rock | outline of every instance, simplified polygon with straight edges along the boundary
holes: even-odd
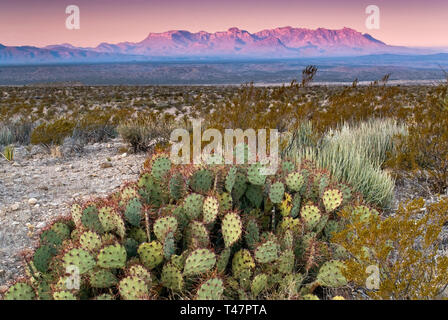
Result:
[[[105,162],[100,164],[100,168],[105,169],[105,168],[109,168],[113,166],[110,162]]]
[[[10,209],[13,211],[15,211],[19,210],[20,206],[20,203],[17,202],[13,204]]]
[[[28,203],[29,205],[33,205],[37,204],[38,200],[35,198],[31,198],[28,200]]]
[[[120,158],[125,158],[127,155],[127,153],[122,153],[124,154],[121,154]]]

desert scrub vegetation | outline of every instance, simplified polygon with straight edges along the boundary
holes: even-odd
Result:
[[[92,199],[84,203],[74,203],[69,217],[62,217],[49,225],[40,235],[40,243],[36,250],[26,256],[27,276],[11,285],[4,295],[5,299],[287,299],[329,299],[336,295],[344,295],[347,282],[342,272],[344,265],[328,239],[332,232],[339,229],[338,210],[359,200],[356,196],[340,190],[338,184],[332,183],[328,173],[308,163],[297,166],[288,161],[282,162],[280,171],[270,177],[261,174],[262,165],[258,163],[247,165],[172,165],[167,154],[157,153],[151,157],[149,167],[136,182],[127,183],[118,191],[105,198]],[[70,275],[67,270],[76,267],[81,277],[79,287],[67,285]],[[326,294],[318,288],[327,288]]]
[[[425,195],[436,193],[439,194],[448,193],[448,108],[446,103],[448,94],[447,87],[439,87],[435,95],[429,97],[425,103],[415,106],[412,113],[407,118],[408,128],[409,134],[398,136],[398,151],[386,164],[395,170],[394,172],[398,178],[413,181],[414,187],[418,189]]]
[[[298,162],[305,160],[313,160],[319,167],[329,170],[333,177],[339,181],[349,184],[353,190],[362,194],[366,202],[383,208],[390,206],[393,197],[394,181],[390,175],[382,170],[382,165],[394,151],[394,138],[396,134],[407,135],[406,126],[397,124],[393,119],[371,119],[371,120],[353,125],[345,124],[335,129],[330,129],[319,138],[313,131],[313,126],[311,122],[305,122],[299,125],[298,129],[292,132],[289,143],[283,151],[284,156]]]
[[[32,131],[30,139],[31,144],[42,145],[49,149],[55,145],[61,145],[66,137],[71,135],[75,127],[75,123],[65,118],[62,118],[50,123],[43,123],[38,126]]]
[[[175,122],[172,116],[168,115],[153,114],[129,120],[119,125],[117,130],[121,137],[131,146],[134,153],[141,151],[147,151],[156,146],[157,145],[168,145],[170,140],[171,133],[175,127]]]
[[[443,198],[433,204],[425,204],[424,199],[420,198],[401,204],[395,215],[383,217],[367,207],[363,206],[342,209],[338,213],[341,217],[342,231],[337,232],[332,235],[332,243],[341,247],[346,259],[344,263],[345,267],[342,271],[347,280],[355,284],[366,295],[372,299],[392,299],[397,300],[420,299],[435,299],[446,298],[446,290],[448,286],[448,259],[442,232],[448,218],[448,198]]]

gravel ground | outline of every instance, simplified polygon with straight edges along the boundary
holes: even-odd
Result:
[[[39,147],[28,148],[22,147],[16,148],[14,163],[9,163],[4,159],[0,158],[0,287],[17,276],[22,274],[22,260],[19,253],[26,249],[32,248],[36,241],[36,236],[45,225],[56,216],[69,213],[69,204],[74,200],[106,195],[121,185],[124,181],[136,179],[145,158],[145,154],[122,154],[118,151],[125,146],[121,140],[114,140],[108,143],[85,146],[83,153],[73,156],[54,158],[47,154]]]

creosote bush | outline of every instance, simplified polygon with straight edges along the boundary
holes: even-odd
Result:
[[[61,145],[66,137],[71,135],[76,124],[72,121],[62,118],[50,123],[43,123],[38,126],[33,130],[31,134],[31,138],[30,142],[36,145],[40,144],[48,148],[55,145]]]
[[[445,105],[445,101],[447,93],[447,86],[438,88],[439,94],[431,97],[423,104],[416,106],[413,111],[412,115],[407,119],[409,134],[405,135],[399,135],[397,145],[398,152],[387,162],[387,166],[391,167],[398,178],[413,180],[423,194],[427,195],[433,193],[443,194],[448,192],[448,109]]]
[[[433,204],[425,205],[424,200],[420,198],[401,205],[396,213],[392,216],[382,217],[367,208],[360,210],[342,210],[338,213],[342,219],[341,224],[345,225],[340,232],[333,234],[332,242],[340,246],[346,257],[345,266],[343,273],[347,279],[362,290],[372,299],[394,299],[398,300],[419,299],[436,299],[446,297],[447,293],[445,290],[448,286],[448,259],[443,242],[442,231],[448,219],[448,199],[444,198]]]
[[[338,210],[359,200],[346,186],[332,181],[326,171],[316,169],[310,162],[299,167],[285,160],[275,175],[266,176],[261,173],[262,165],[258,163],[247,165],[172,165],[167,154],[157,153],[151,157],[149,169],[144,171],[137,182],[125,184],[120,191],[103,198],[73,204],[70,217],[56,220],[40,234],[40,243],[36,250],[26,258],[27,277],[12,284],[4,294],[5,299],[168,299],[177,297],[184,299],[304,299],[330,298],[319,294],[317,288],[344,288],[346,280],[342,273],[344,266],[340,260],[340,253],[328,242],[332,232],[339,230]],[[75,286],[70,275],[75,269],[80,276],[79,286]]]
[[[118,130],[120,136],[133,148],[133,152],[148,151],[157,144],[167,144],[169,141],[171,132],[174,128],[173,120],[171,116],[165,115],[152,114],[136,119],[130,120],[119,125]]]

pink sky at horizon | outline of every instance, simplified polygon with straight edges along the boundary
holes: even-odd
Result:
[[[425,1],[409,0],[315,0],[311,1],[293,0],[229,0],[225,1],[175,0],[129,0],[125,1],[113,0],[0,0],[0,44],[13,46],[20,45],[43,46],[53,44],[69,43],[78,46],[95,46],[102,42],[115,43],[127,41],[136,42],[143,40],[150,32],[161,32],[178,29],[196,32],[201,30],[210,32],[223,31],[235,26],[253,33],[265,29],[287,26],[315,29],[319,27],[333,29],[348,27],[367,33],[380,40],[392,45],[448,47],[448,0],[429,0]],[[377,5],[381,11],[381,30],[368,30],[364,24],[367,17],[364,9],[371,4]],[[66,15],[65,8],[69,5],[76,5],[80,6],[81,30],[66,30],[65,25]]]

